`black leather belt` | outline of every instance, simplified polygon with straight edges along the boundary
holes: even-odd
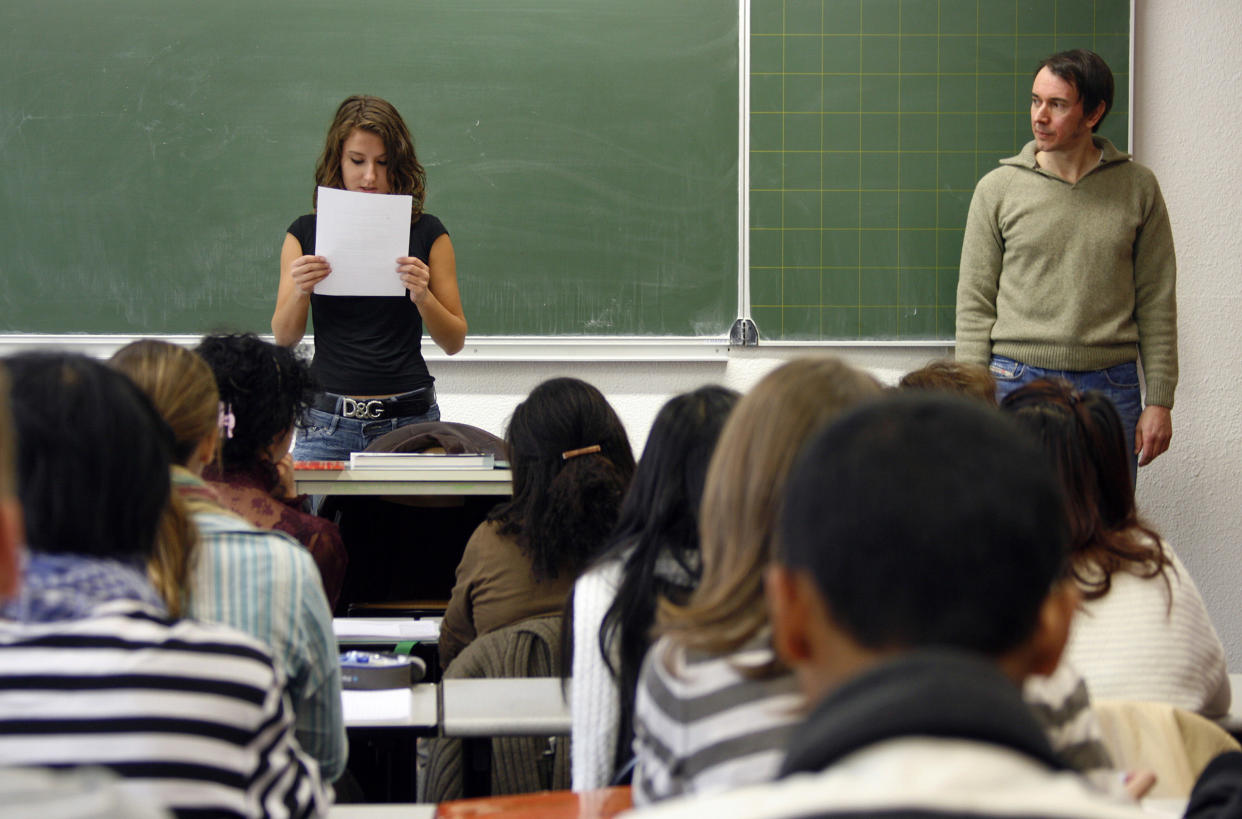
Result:
[[[360,420],[371,420],[420,415],[427,413],[436,401],[434,387],[427,387],[388,398],[355,398],[332,393],[319,393],[311,403],[314,409]]]

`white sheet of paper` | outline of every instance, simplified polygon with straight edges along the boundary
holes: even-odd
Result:
[[[314,292],[321,295],[402,296],[407,292],[397,272],[396,258],[408,255],[412,196],[354,192],[319,186],[317,201],[315,254],[327,258],[332,272],[315,286]]]

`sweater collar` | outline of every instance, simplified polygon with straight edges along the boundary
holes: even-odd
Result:
[[[1118,162],[1123,162],[1131,159],[1131,155],[1116,148],[1108,139],[1097,134],[1092,136],[1093,143],[1102,152],[1100,165],[1103,166]],[[1032,170],[1039,170],[1036,158],[1036,142],[1032,140],[1025,144],[1019,154],[1001,160],[999,164],[1026,168]]]
[[[830,694],[815,708],[791,744],[780,776],[824,770],[849,754],[885,740],[916,736],[962,739],[1007,747],[1037,759],[1056,771],[1066,767],[1053,750],[1018,689],[993,663],[965,652],[943,649],[914,651],[864,672]]]

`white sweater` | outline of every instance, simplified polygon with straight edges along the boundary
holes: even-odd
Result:
[[[1093,699],[1118,699],[1163,702],[1212,718],[1229,713],[1230,691],[1223,647],[1193,579],[1170,546],[1161,544],[1173,565],[1166,568],[1170,586],[1159,576],[1147,580],[1126,572],[1114,572],[1110,591],[1100,599],[1085,602],[1073,625],[1065,657],[1084,675]]]
[[[599,648],[600,626],[616,595],[622,578],[622,563],[618,560],[598,565],[577,579],[574,589],[573,618],[573,666],[570,684],[571,736],[571,781],[573,790],[580,791],[606,787],[612,778],[620,715],[619,691],[616,678],[609,672]],[[614,670],[619,664],[615,650],[611,659]]]

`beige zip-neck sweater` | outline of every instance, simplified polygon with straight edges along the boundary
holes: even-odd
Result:
[[[956,359],[986,364],[993,353],[1042,368],[1076,371],[1097,370],[1141,359],[1147,385],[1146,404],[1172,407],[1178,375],[1174,247],[1167,210],[1154,174],[1098,135],[1093,139],[1102,152],[1101,162],[1074,185],[1037,165],[1033,141],[980,180],[972,198],[964,239],[957,295]]]

